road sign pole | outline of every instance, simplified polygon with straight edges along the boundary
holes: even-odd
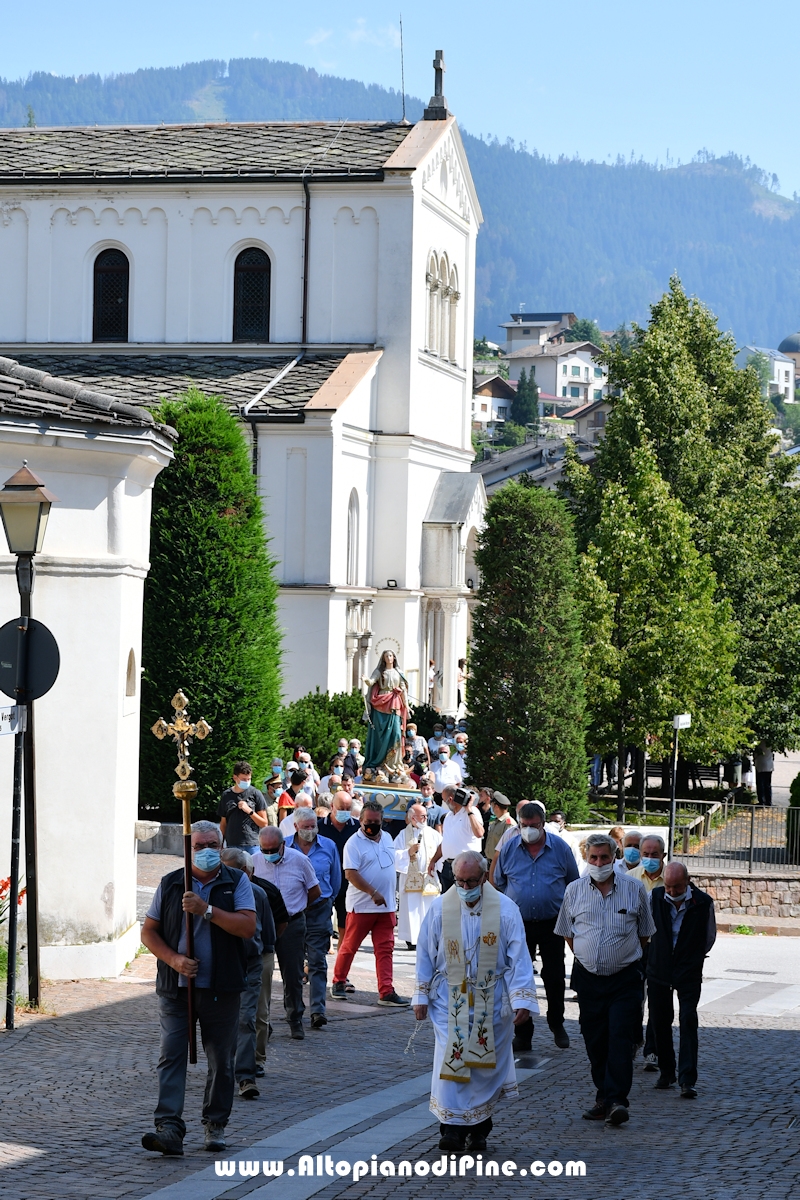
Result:
[[[40,954],[39,946],[38,857],[37,834],[34,724],[33,703],[29,701],[25,715],[23,736],[24,784],[23,803],[24,807],[25,863],[27,936],[28,1003],[37,1009],[40,1005],[41,993]],[[20,555],[18,559],[17,575],[22,615],[30,619],[32,615],[32,596],[35,579],[35,567],[32,555],[28,564],[22,561],[29,556]]]
[[[6,1007],[6,1030],[15,1029],[16,971],[19,895],[19,877],[23,766],[25,733],[21,730],[15,734],[12,812],[12,826],[9,905],[8,914],[8,953]],[[25,695],[27,670],[27,641],[28,617],[20,616],[18,626],[16,677],[16,687],[18,698]]]

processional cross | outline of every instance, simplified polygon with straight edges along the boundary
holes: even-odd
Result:
[[[178,764],[174,769],[180,780],[173,785],[173,793],[181,802],[184,845],[184,892],[193,892],[191,833],[191,801],[197,796],[198,786],[190,777],[194,769],[189,762],[189,747],[193,739],[204,740],[213,730],[203,718],[192,724],[187,712],[188,698],[180,689],[171,700],[175,713],[171,724],[159,717],[150,731],[161,741],[170,736],[177,745]],[[194,1011],[194,979],[187,978],[187,996],[189,1051],[189,1061],[193,1064],[197,1062],[196,1033]],[[192,913],[186,912],[186,957],[194,958],[194,929]]]

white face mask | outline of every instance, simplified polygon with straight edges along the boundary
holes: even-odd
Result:
[[[601,866],[590,864],[588,867],[588,872],[593,881],[599,882],[603,882],[609,879],[614,869],[614,863],[612,862]]]
[[[522,840],[528,843],[534,843],[540,840],[542,833],[541,829],[537,827],[530,827],[526,826],[520,828],[520,832]]]
[[[684,903],[688,895],[688,891],[685,891],[681,896],[672,896],[666,893],[666,899],[675,906],[678,907]]]

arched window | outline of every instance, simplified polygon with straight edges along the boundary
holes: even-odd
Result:
[[[234,270],[234,308],[233,341],[269,342],[269,321],[271,264],[268,255],[258,247],[250,247],[242,251],[236,258]]]
[[[133,649],[131,649],[127,661],[126,676],[125,693],[126,697],[132,697],[136,695],[137,689],[136,656]]]
[[[359,574],[359,504],[357,490],[353,489],[350,496],[348,508],[347,531],[347,586],[358,586]]]
[[[426,340],[426,348],[433,353],[437,353],[438,315],[439,283],[438,272],[438,265],[435,255],[432,255],[430,261],[426,278],[428,306]]]
[[[449,279],[449,271],[446,257],[441,258],[439,281],[440,303],[439,326],[437,342],[437,353],[443,358],[447,356],[449,329],[450,298]]]
[[[101,342],[128,342],[129,282],[130,268],[128,259],[121,250],[112,248],[101,252],[95,260],[94,273],[93,341]]]

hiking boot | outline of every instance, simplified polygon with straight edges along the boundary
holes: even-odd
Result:
[[[226,1149],[226,1143],[224,1127],[220,1125],[209,1124],[205,1126],[204,1150],[214,1152],[221,1151]]]
[[[146,1133],[141,1139],[143,1147],[148,1150],[161,1153],[166,1156],[184,1156],[183,1139],[175,1127],[162,1124],[158,1126],[155,1132]]]

